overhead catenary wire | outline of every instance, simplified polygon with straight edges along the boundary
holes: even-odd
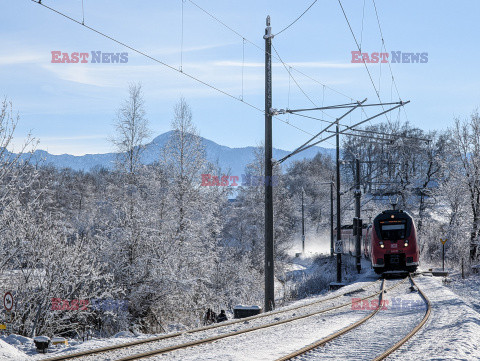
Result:
[[[336,107],[323,107],[324,95],[325,86],[323,86],[322,107],[322,109],[320,109],[316,103],[312,100],[304,90],[293,76],[291,73],[291,67],[290,65],[287,69],[287,65],[282,59],[273,43],[272,42],[272,46],[278,58],[289,75],[289,87],[288,104],[289,106],[290,88],[290,78],[292,79],[300,90],[305,96],[313,105],[321,110],[323,114],[333,119],[335,119],[335,117],[325,112],[324,109],[336,109]],[[321,119],[311,117],[311,119],[315,119],[319,120],[323,122],[332,123]],[[349,105],[353,104],[355,103],[349,103],[351,104]],[[287,113],[289,112],[288,110]]]
[[[296,80],[291,73],[292,66],[286,66],[289,65],[285,63],[279,54],[273,43],[272,42],[272,46],[278,58],[289,75],[289,98],[290,96],[290,78],[292,79],[300,90],[305,96],[316,108],[316,109],[321,110],[323,114],[333,119],[337,119],[335,117],[325,112],[324,110],[329,109],[337,109],[342,106],[337,106],[325,107],[323,106],[325,93],[325,85],[323,85],[322,104],[321,108],[312,100]],[[331,124],[331,122],[319,118],[304,116],[307,118],[314,119]],[[293,111],[287,109],[287,113],[293,113]],[[346,105],[351,105],[356,103],[343,104]],[[307,109],[310,110],[316,110],[314,109]],[[288,107],[289,105],[289,99],[288,101]],[[297,111],[302,111],[301,109]]]
[[[365,111],[362,106],[362,111],[365,115],[366,119],[356,124],[358,125],[366,122],[380,115],[384,114],[388,122],[388,118],[385,114],[397,107],[385,111],[384,105],[381,100],[380,94],[376,87],[371,74],[366,63],[363,57],[362,58],[364,65],[376,94],[381,106],[384,111],[381,113],[373,117],[368,117]],[[328,127],[323,130],[310,140],[306,143],[295,150],[290,154],[280,160],[279,163],[283,162],[285,160],[289,157],[294,155],[320,142],[330,138],[328,137],[307,147],[306,145],[308,143],[325,131],[331,126],[331,123]],[[358,42],[349,21],[345,11],[342,4],[340,0],[338,0],[339,4],[341,8],[350,30],[358,49],[361,53],[361,46]],[[277,55],[285,68],[291,77],[291,72],[284,63],[274,46],[274,50]],[[348,127],[341,132],[351,136],[355,135],[352,133],[344,133],[347,129],[353,130],[356,125],[351,127]],[[315,104],[305,92],[293,78],[299,88],[310,101]],[[364,1],[363,13],[362,22],[362,41],[363,39],[363,28],[365,5],[365,0]],[[313,116],[309,118],[315,119]],[[400,100],[402,105],[404,103]],[[291,112],[287,110],[288,114]],[[358,135],[361,137],[365,137],[367,136],[362,136]],[[313,110],[312,108],[307,110]],[[324,121],[323,119],[320,121]]]
[[[405,102],[401,101],[399,105],[396,106],[386,110],[380,113],[361,121],[351,126],[349,126],[339,132],[340,134],[344,134],[347,130],[352,130],[356,127],[361,125],[362,124],[375,118],[385,114],[395,109],[405,105],[409,103],[411,101],[407,101]],[[313,146],[322,142],[335,136],[335,134],[332,135],[317,142],[308,147]]]
[[[366,135],[350,133],[341,133],[344,135],[348,136],[352,136],[370,139],[388,142],[392,142],[396,139],[391,138],[391,139],[377,137]],[[334,131],[328,130],[325,132],[335,134],[336,132]]]
[[[353,131],[366,133],[373,134],[382,135],[393,136],[397,138],[408,139],[410,139],[420,141],[430,142],[432,140],[427,138],[422,138],[410,136],[402,135],[391,133],[392,134],[386,133],[370,130],[364,129],[360,129],[356,128],[358,129],[350,129]]]
[[[375,134],[385,136],[395,136],[396,138],[417,140],[418,141],[424,141],[428,142],[431,140],[427,138],[422,138],[397,134],[392,133],[388,133],[364,129],[352,128],[351,131],[361,132],[371,134]],[[300,110],[291,111],[286,109],[285,113],[290,114],[297,116],[316,120],[330,124],[335,124],[337,121],[332,121],[312,116],[296,113]],[[375,106],[377,106],[381,104],[363,104],[362,107]],[[399,104],[397,101],[392,103],[385,103],[382,105],[392,105]],[[345,124],[339,123],[340,126],[345,127],[350,127]],[[339,107],[333,106],[332,109],[340,109]],[[349,135],[355,136],[355,134],[351,134]],[[305,110],[311,110],[310,108]]]
[[[133,47],[121,42],[116,39],[82,23],[59,11],[43,4],[39,1],[32,0],[32,1],[44,6],[46,8],[62,16],[83,26],[92,31],[134,51],[156,62],[180,73],[208,87],[233,99],[241,102],[265,114],[266,111],[252,104],[244,101],[242,97],[237,97],[229,93],[190,74],[183,72],[183,69],[179,70],[174,67],[151,56]],[[316,82],[322,85],[324,90],[327,88],[350,99],[348,96],[324,84],[291,66],[289,66],[299,73]],[[191,0],[187,0],[196,6],[222,24],[230,30],[241,36],[240,34],[214,16],[204,10]],[[298,130],[307,134],[314,135],[282,119],[275,116],[274,118],[289,125]],[[242,37],[242,40],[250,43],[260,49],[257,45],[250,41],[246,38]],[[285,67],[287,65],[280,59],[279,59]],[[366,120],[374,118],[375,117],[371,117]],[[325,139],[321,141],[327,140]]]
[[[308,111],[316,110],[337,109],[350,108],[355,105],[359,103],[357,102],[352,102],[350,103],[342,104],[324,107],[308,108],[298,109],[286,109],[285,112],[290,113],[294,113]],[[384,106],[387,105],[396,105],[400,103],[398,102],[390,102],[388,103],[381,103],[363,104],[362,107]]]
[[[366,130],[355,128],[367,122],[369,122],[373,119],[402,106],[409,103],[409,101],[405,102],[402,101],[393,103],[373,104],[363,104],[366,100],[360,102],[354,107],[335,121],[333,122],[329,122],[322,119],[295,113],[294,111],[290,113],[295,115],[315,119],[327,122],[329,125],[306,142],[286,156],[280,159],[277,163],[281,163],[290,157],[329,139],[333,137],[337,132],[327,130],[333,125],[336,124],[346,127],[338,133],[349,136],[365,138],[386,142],[393,144],[396,139],[409,139],[417,141],[421,141],[430,142],[430,139],[403,135]],[[348,126],[340,124],[339,121],[358,107],[375,106],[382,105],[391,105],[396,104],[398,105],[382,112],[359,122],[352,126]],[[324,132],[333,133],[333,135],[322,139],[313,144],[307,145]],[[361,132],[383,136],[383,138],[364,135],[356,133],[348,133],[345,131],[352,131]]]
[[[140,50],[98,30],[83,23],[41,2],[41,0],[30,0],[33,2],[59,15],[84,27],[89,30],[131,50],[155,62],[164,66],[189,78],[199,83],[227,96],[248,106],[264,114],[265,114],[265,110],[258,107],[211,84],[177,68],[158,59]],[[289,123],[282,119],[277,117],[274,118],[308,135],[314,135],[309,132],[302,129],[301,128]]]
[[[204,13],[235,34],[240,37],[263,53],[266,53],[265,49],[255,43],[247,38],[231,27],[214,15],[202,7],[192,0],[187,0],[192,4]],[[301,71],[292,65],[286,63],[286,65],[290,66],[293,70],[311,80],[342,96],[346,98],[351,99],[351,97],[338,90],[327,85],[323,83],[309,75]],[[275,59],[281,61],[273,54],[269,54]]]
[[[375,0],[372,0],[374,7],[375,12],[378,25],[381,38],[382,45],[384,50],[387,51],[383,34],[377,9]],[[390,62],[388,62],[388,65],[392,79],[392,82],[395,88],[398,98],[401,99],[395,79],[391,66]],[[405,108],[403,108],[404,113],[407,121],[408,121],[408,117]]]
[[[367,99],[364,99],[362,102],[358,102],[358,104],[350,109],[341,116],[338,118],[328,126],[319,132],[306,142],[297,148],[292,152],[277,162],[281,163],[290,157],[298,153],[311,147],[312,147],[312,145],[308,145],[309,143],[319,136],[324,132],[326,132],[329,128],[335,124],[337,124],[338,126],[339,121],[352,112],[359,106],[364,103]],[[318,144],[318,141],[317,143],[314,144]]]
[[[304,76],[308,79],[315,82],[323,87],[323,99],[325,95],[325,88],[326,88],[340,95],[349,99],[353,98],[344,93],[337,90],[321,82],[309,75],[301,71],[295,67],[289,64],[284,62],[279,56],[277,51],[277,57],[273,54],[269,54],[274,58],[278,60],[282,63],[284,67],[287,66],[291,69],[289,72],[287,68],[287,71],[294,80],[292,73],[291,75],[291,70],[293,70],[300,74]],[[192,0],[188,0],[189,2],[200,10],[207,15],[238,36],[242,38],[242,39],[261,51],[261,52],[266,53],[266,51],[255,43],[248,39],[214,15],[202,7]],[[306,96],[311,101],[310,97],[304,92],[296,81],[297,85]],[[362,112],[364,113],[366,118],[368,118],[368,116],[362,107]],[[324,112],[321,112],[334,119],[335,117],[328,114]],[[376,96],[380,99],[379,95]],[[323,105],[323,100],[322,101],[322,107]],[[276,51],[275,46],[274,49]]]
[[[304,15],[309,11],[318,0],[314,0],[306,10],[291,23],[280,31],[275,34],[275,36],[277,36],[289,28],[294,24]]]
[[[291,66],[290,69],[289,73],[288,71],[289,77],[288,88],[287,105],[287,109],[290,105],[290,100],[291,84]],[[287,114],[287,120],[288,122],[290,118],[290,114]]]
[[[320,118],[297,113],[293,112],[294,113],[288,112],[287,113],[287,114],[291,114],[296,116],[311,119],[316,120],[329,124],[335,124],[336,121],[334,120],[327,120]],[[339,124],[339,125],[344,126],[346,127],[347,126],[343,124]]]
[[[354,33],[349,20],[343,7],[341,0],[338,0],[339,6],[340,4],[341,9],[349,28],[354,40],[358,50],[361,52],[361,48]],[[372,76],[364,58],[362,56],[362,61],[364,65],[376,94],[377,98],[379,99],[380,103],[382,102],[380,96],[379,92],[373,80]],[[388,122],[388,118],[385,113],[385,116]],[[383,106],[382,109],[384,109]]]
[[[309,101],[316,107],[318,107],[318,105],[312,100],[298,83],[294,77],[292,75],[292,79],[300,90]],[[272,47],[274,50],[278,58],[284,67],[285,69],[289,74],[291,76],[290,70],[280,56],[273,43],[272,42]]]
[[[354,128],[363,124],[366,122],[378,117],[398,108],[398,107],[403,106],[409,103],[411,101],[405,101],[407,102],[400,101],[397,106],[391,108],[383,111],[373,116],[359,122],[351,126],[348,126],[344,129],[338,132],[338,134],[343,134],[347,131],[349,130],[353,130]],[[277,163],[281,163],[290,157],[300,152],[310,148],[335,136],[337,134],[333,134],[316,142],[307,146],[304,146],[301,150],[297,151],[298,149],[279,160],[278,159]]]

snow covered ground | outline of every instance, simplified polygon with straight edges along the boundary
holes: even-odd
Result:
[[[480,314],[461,298],[446,287],[442,286],[442,279],[425,276],[421,276],[415,279],[432,303],[432,313],[424,328],[411,340],[391,356],[389,360],[451,360],[480,360]]]
[[[0,339],[0,360],[5,361],[20,361],[27,360],[30,358],[17,347],[21,345],[15,343],[14,339],[16,335],[10,335],[10,337]],[[8,343],[4,341],[10,341]],[[14,343],[12,344],[9,343]]]
[[[388,360],[480,360],[480,315],[476,308],[480,277],[474,276],[464,281],[454,277],[453,282],[446,287],[441,279],[424,275],[416,277],[417,284],[425,293],[432,303],[432,312],[429,320],[425,326],[417,335],[389,357]],[[153,360],[274,360],[343,328],[358,320],[371,311],[365,310],[352,310],[350,306],[344,308],[261,330],[223,339],[215,342],[185,350],[181,350],[149,358]],[[413,307],[405,309],[391,308],[380,311],[357,330],[352,331],[314,353],[310,353],[309,359],[353,360],[370,359],[402,337],[420,320],[426,309],[417,292],[410,292],[407,283],[384,295],[388,301],[399,296]],[[122,334],[115,338],[90,340],[83,343],[70,341],[70,346],[61,348],[46,355],[38,354],[33,349],[33,343],[30,339],[13,335],[0,338],[0,361],[39,360],[51,356],[137,340],[155,335],[134,336]],[[314,306],[257,320],[246,321],[223,328],[183,336],[179,339],[164,340],[154,345],[147,344],[136,347],[135,352],[141,352],[173,344],[215,335],[227,330],[238,330],[251,327],[277,319],[282,319],[314,310]],[[375,276],[369,271],[362,275],[359,281],[340,290],[323,295],[302,300],[286,307],[303,304],[365,286],[365,292],[370,292],[380,284],[370,285]],[[130,353],[127,349],[108,356],[96,355],[84,359],[91,360],[117,359]],[[329,301],[318,309],[364,295],[360,292],[350,294],[336,301]],[[369,345],[369,341],[374,340],[375,353]]]
[[[78,352],[95,348],[102,347],[129,342],[133,340],[138,340],[143,338],[152,337],[152,335],[143,335],[136,337],[132,334],[128,332],[122,332],[111,338],[105,339],[94,339],[84,342],[76,340],[69,340],[69,346],[58,345],[54,346],[50,345],[48,354],[39,354],[36,350],[33,339],[14,334],[0,337],[0,361],[36,360],[54,356],[52,355],[68,352]]]
[[[448,282],[444,284],[453,292],[458,295],[469,305],[476,310],[480,312],[480,275],[472,275],[463,279],[460,272],[455,272],[450,275],[447,280]]]

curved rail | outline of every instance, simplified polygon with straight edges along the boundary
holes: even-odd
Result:
[[[398,349],[417,333],[424,325],[427,321],[431,313],[431,305],[430,301],[426,295],[420,289],[411,276],[409,277],[414,286],[416,286],[420,294],[425,301],[427,305],[427,309],[425,314],[423,318],[420,323],[416,326],[403,338],[386,351],[374,359],[373,361],[379,361],[384,359],[392,353]]]
[[[190,347],[208,343],[225,338],[234,336],[271,327],[320,314],[336,309],[352,305],[351,302],[350,302],[307,314],[294,317],[246,329],[223,334],[199,340],[167,347],[161,349],[153,350],[145,352],[124,357],[115,361],[129,361],[136,360],[176,350],[188,348]],[[381,290],[363,298],[360,300],[365,300],[384,293],[384,281],[383,281]],[[388,289],[392,289],[405,281],[403,280]]]
[[[302,355],[329,342],[338,337],[359,326],[375,315],[379,310],[380,306],[372,312],[363,318],[356,322],[336,332],[329,336],[300,349],[278,359],[275,361],[284,361],[289,360]],[[379,299],[379,306],[383,299],[385,281],[383,281]],[[397,285],[404,282],[397,283]]]
[[[74,359],[99,353],[103,353],[120,349],[163,340],[204,331],[216,328],[223,327],[243,322],[262,318],[288,312],[319,304],[339,298],[345,295],[376,284],[379,280],[377,280],[361,287],[328,298],[293,307],[286,309],[278,310],[248,317],[212,325],[197,328],[190,330],[177,332],[156,337],[109,346],[96,348],[89,350],[62,355],[41,359],[41,361],[60,361]],[[326,312],[330,310],[347,305],[350,303],[328,309],[321,312]],[[368,298],[375,297],[373,296],[369,296]]]
[[[378,308],[360,320],[349,326],[331,335],[283,357],[276,360],[277,361],[286,361],[302,355],[331,341],[359,326],[375,315],[378,312],[379,308]],[[418,287],[418,286],[413,279],[410,274],[408,279],[416,286],[420,294],[427,304],[427,310],[425,316],[418,325],[403,338],[387,350],[373,360],[374,361],[379,361],[384,359],[399,348],[420,330],[420,329],[427,321],[431,311],[431,306],[430,302],[426,296]],[[407,280],[407,277],[403,281],[398,283],[392,287],[390,289],[399,285]],[[379,305],[381,304],[383,292],[379,300]]]

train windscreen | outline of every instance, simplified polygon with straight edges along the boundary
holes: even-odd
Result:
[[[405,238],[406,228],[406,220],[396,220],[394,221],[390,220],[388,221],[380,221],[380,226],[381,236],[383,240],[397,240]]]

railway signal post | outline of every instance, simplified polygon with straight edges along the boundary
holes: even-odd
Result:
[[[440,240],[442,244],[442,271],[446,271],[444,270],[445,260],[445,243],[446,243],[448,239],[440,239]],[[463,262],[463,259],[462,260]]]

